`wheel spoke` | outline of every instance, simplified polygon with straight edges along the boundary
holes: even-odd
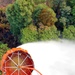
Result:
[[[20,75],[20,70],[18,68],[18,75]]]
[[[22,72],[26,75],[28,75],[26,72],[21,69]]]
[[[25,68],[33,66],[34,65],[24,65],[26,66],[21,66],[21,68]]]
[[[10,74],[13,75],[17,70],[17,69]]]
[[[27,55],[20,65],[21,66],[24,62],[24,60],[25,62],[28,56],[29,55]]]
[[[8,56],[9,59],[17,66],[19,66],[15,63],[16,62],[12,60],[11,57]]]
[[[34,65],[26,65],[26,67],[29,67]]]
[[[16,67],[5,67],[5,69],[8,68],[18,68]]]
[[[18,50],[18,66],[20,63],[19,52]]]

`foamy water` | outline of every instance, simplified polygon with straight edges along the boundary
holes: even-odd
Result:
[[[24,44],[19,46],[20,47],[27,50],[29,54],[30,54],[34,62],[35,66],[35,68],[41,72],[42,74],[43,75],[75,75],[75,43],[70,41],[64,40],[60,40],[62,41],[53,41],[41,42],[37,42]],[[38,74],[34,71],[33,70],[32,75],[40,75]]]

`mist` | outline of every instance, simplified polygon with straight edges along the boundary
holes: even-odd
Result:
[[[43,74],[41,75],[75,75],[75,42],[67,40],[63,40],[55,41],[51,40],[51,41],[36,42],[23,44],[19,46],[17,47],[19,47],[28,51],[28,52],[31,56],[34,62],[35,68]],[[39,75],[37,72],[33,71],[32,74],[33,75]]]

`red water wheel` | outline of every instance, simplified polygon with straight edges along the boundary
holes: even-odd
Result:
[[[29,55],[27,51],[20,48],[14,48],[12,49],[7,51],[7,53],[3,55],[3,57],[1,61],[1,70],[3,74],[1,75],[31,75],[32,72],[34,68],[34,64],[32,59],[30,55],[30,53]]]

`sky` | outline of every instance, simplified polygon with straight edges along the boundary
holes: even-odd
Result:
[[[75,42],[66,40],[62,40],[56,41],[50,40],[52,41],[48,41],[36,42],[23,44],[19,46],[17,47],[19,47],[28,51],[28,52],[31,56],[34,62],[35,68],[36,69],[42,73],[42,75],[75,75]],[[33,70],[32,75],[41,75],[39,74],[38,74],[35,70],[34,72]]]

